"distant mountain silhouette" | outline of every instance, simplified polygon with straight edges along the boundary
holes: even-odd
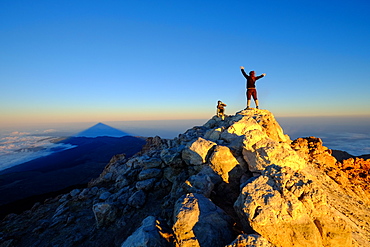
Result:
[[[116,137],[129,136],[131,135],[127,133],[118,129],[114,128],[103,123],[99,123],[95,125],[73,136],[78,137],[96,137],[103,136]]]

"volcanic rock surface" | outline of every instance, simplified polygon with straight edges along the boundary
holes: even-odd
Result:
[[[239,112],[222,120],[215,116],[202,126],[193,127],[173,140],[166,140],[158,137],[150,138],[140,153],[127,160],[124,155],[116,155],[105,168],[102,174],[83,189],[75,189],[70,192],[34,205],[31,209],[19,215],[10,214],[0,223],[0,246],[202,246],[206,247],[279,246],[370,246],[370,209],[368,180],[369,176],[369,160],[352,159],[339,162],[331,155],[331,151],[322,145],[322,140],[314,137],[300,138],[292,142],[276,121],[272,113],[266,110],[251,109]]]

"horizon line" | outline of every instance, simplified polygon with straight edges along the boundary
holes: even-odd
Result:
[[[204,120],[211,119],[214,115],[210,117],[200,118],[178,118],[174,119],[170,118],[158,119],[146,119],[124,120],[113,120],[81,121],[69,121],[37,122],[28,123],[24,122],[16,122],[1,124],[0,122],[0,127],[6,127],[6,128],[18,126],[33,126],[49,124],[94,124],[110,122],[110,123],[117,122],[146,122],[153,121],[151,122],[168,121],[187,121]],[[272,114],[277,118],[370,118],[370,114],[359,114],[349,115],[351,114],[343,115],[287,115],[283,114],[279,115]],[[230,116],[234,115],[238,112],[233,113],[235,114],[225,114]]]

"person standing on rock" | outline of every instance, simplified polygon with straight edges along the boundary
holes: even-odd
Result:
[[[243,66],[241,66],[241,71],[244,76],[247,80],[247,89],[246,93],[247,99],[247,105],[246,109],[250,109],[251,96],[252,97],[253,97],[257,110],[259,108],[259,104],[257,96],[257,91],[255,86],[255,82],[266,75],[265,73],[261,75],[256,77],[255,75],[255,71],[250,71],[248,76],[246,73]]]
[[[219,100],[217,106],[217,116],[221,118],[223,121],[224,119],[224,107],[228,106],[226,104]]]

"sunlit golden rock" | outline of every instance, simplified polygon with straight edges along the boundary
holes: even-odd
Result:
[[[229,182],[229,173],[235,166],[240,165],[238,161],[231,152],[229,148],[225,146],[221,146],[219,145],[215,147],[215,148],[209,159],[210,166],[225,182]]]
[[[216,145],[216,143],[204,139],[200,137],[199,138],[192,142],[190,142],[182,152],[182,157],[185,162],[190,165],[195,165],[199,166],[206,162],[206,157],[209,151],[212,147]]]
[[[332,208],[327,205],[327,199],[325,193],[318,188],[315,182],[287,167],[282,168],[274,165],[267,167],[263,174],[245,186],[234,206],[244,225],[245,229],[251,228],[264,237],[276,246],[288,247],[291,246],[338,246],[337,244],[345,244],[342,246],[351,246],[351,229],[343,218]]]

